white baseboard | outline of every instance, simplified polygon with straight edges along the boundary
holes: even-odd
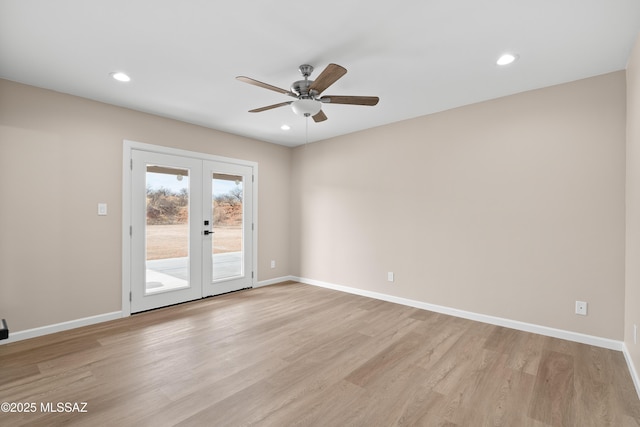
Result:
[[[263,287],[287,281],[295,281],[310,285],[331,289],[422,309],[453,316],[514,329],[586,344],[623,352],[626,361],[638,395],[640,398],[640,378],[626,346],[624,342],[563,330],[502,318],[481,314],[390,295],[311,279],[292,276],[281,277],[257,282],[254,287]],[[117,319],[123,317],[122,311],[117,311],[36,328],[10,333],[9,339],[0,341],[0,345],[94,324]]]
[[[118,319],[122,317],[122,312],[118,311],[74,320],[45,326],[21,331],[15,332],[11,332],[11,325],[9,324],[10,333],[8,339],[0,341],[0,345],[32,338],[63,331],[80,327],[108,321]]]
[[[63,331],[80,327],[117,319],[123,317],[123,311],[118,311],[74,320],[45,326],[16,332],[11,332],[11,326],[9,323],[10,333],[9,339],[4,340],[0,340],[0,345],[32,338]],[[257,282],[254,287],[256,288],[275,284],[283,282],[297,280],[292,276],[286,276]]]
[[[627,347],[625,343],[623,343],[623,353],[629,369],[635,388],[639,398],[640,398],[640,378],[634,364],[630,354]]]
[[[254,287],[263,287],[287,281],[297,281],[302,283],[340,291],[436,312],[462,318],[548,336],[605,348],[614,350],[623,351],[633,377],[636,388],[640,392],[640,380],[626,348],[623,342],[559,329],[476,313],[395,296],[311,279],[292,276],[284,276],[276,278],[258,282]],[[121,318],[123,315],[122,311],[118,311],[30,329],[11,333],[9,339],[0,341],[0,345],[76,328]]]
[[[572,341],[595,346],[619,351],[623,351],[623,342],[615,340],[569,331],[503,318],[466,311],[448,307],[371,291],[364,290],[320,281],[306,278],[295,277],[292,279],[302,283],[345,292],[422,309],[453,316],[509,328]]]
[[[257,282],[254,286],[254,288],[262,287],[280,283],[288,281],[297,281],[297,278],[293,276],[284,276],[282,277],[276,278]]]

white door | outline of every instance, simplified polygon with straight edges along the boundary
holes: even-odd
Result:
[[[203,243],[203,288],[204,296],[215,295],[251,287],[253,280],[252,264],[253,226],[252,214],[253,186],[253,170],[250,166],[208,161],[203,162],[203,185],[205,196],[203,207],[203,224],[205,228]]]
[[[250,166],[137,150],[132,150],[131,193],[131,311],[133,313],[251,287],[253,282],[252,262],[253,246],[253,172]]]

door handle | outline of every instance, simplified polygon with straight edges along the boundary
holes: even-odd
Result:
[[[203,234],[205,235],[205,236],[214,234],[216,232],[208,230],[204,230]]]

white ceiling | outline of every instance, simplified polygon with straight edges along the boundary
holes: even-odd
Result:
[[[328,120],[321,123],[308,122],[308,141],[315,141],[498,97],[624,69],[640,27],[640,0],[437,0],[377,1],[331,0],[308,2],[297,0],[260,1],[166,0],[0,0],[0,77],[292,147],[306,142],[305,120],[284,107],[259,113],[247,113],[251,109],[290,100],[287,96],[234,80],[240,74],[286,89],[301,77],[296,68],[306,62],[316,67],[312,79],[331,62],[345,66],[349,71],[324,94],[380,96],[378,106],[323,105]],[[501,69],[494,62],[506,50],[521,56],[516,63]],[[112,71],[125,71],[133,81],[123,84],[109,78]],[[284,123],[292,127],[288,132],[279,129]]]

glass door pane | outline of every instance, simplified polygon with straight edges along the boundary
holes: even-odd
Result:
[[[189,237],[190,175],[188,169],[182,169],[163,165],[147,164],[146,171],[146,224],[145,237],[146,241],[145,250],[146,272],[145,295],[154,294],[189,287]]]
[[[249,166],[212,161],[203,161],[203,186],[205,198],[202,215],[207,229],[203,242],[203,284],[205,296],[216,295],[252,287],[254,278],[253,263],[254,242],[253,237],[253,168]]]
[[[244,180],[243,176],[218,173],[212,173],[212,191],[213,235],[211,247],[212,263],[212,280],[215,281],[228,279],[244,275],[243,238],[244,210]]]

